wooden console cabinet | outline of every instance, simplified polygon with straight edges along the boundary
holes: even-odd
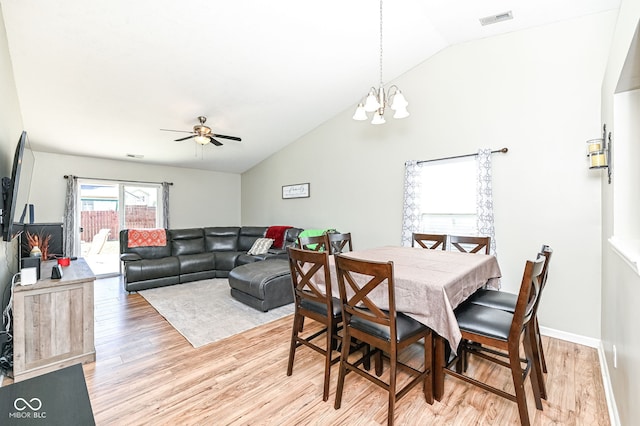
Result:
[[[94,287],[95,276],[83,258],[79,258],[63,269],[63,277],[59,279],[50,279],[52,267],[57,263],[53,261],[43,262],[41,266],[41,279],[32,285],[15,285],[13,298],[14,376],[15,382],[79,363],[95,362],[94,329]]]

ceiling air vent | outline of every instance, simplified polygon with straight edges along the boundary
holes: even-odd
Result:
[[[139,159],[144,158],[144,155],[138,154],[133,154],[127,153],[126,156],[130,158],[137,158]]]
[[[504,21],[513,19],[513,16],[512,11],[502,13],[498,14],[481,18],[479,20],[482,26],[493,24]]]

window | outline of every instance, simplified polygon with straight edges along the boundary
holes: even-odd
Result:
[[[618,253],[634,268],[636,272],[640,273],[640,209],[640,193],[637,183],[640,179],[640,169],[635,165],[640,159],[640,127],[637,118],[640,113],[640,90],[634,90],[614,95],[614,106],[615,132],[613,136],[613,158],[611,162],[613,175],[613,236],[611,241]]]
[[[465,155],[443,159],[426,161],[408,161],[405,165],[405,178],[402,233],[402,245],[411,246],[412,234],[418,232],[478,236],[491,236],[491,254],[496,254],[496,250],[492,193],[492,164],[491,155],[496,152],[506,152],[506,149],[494,151],[488,148],[482,148],[475,154]]]
[[[419,232],[464,235],[477,235],[476,190],[477,171],[475,157],[468,157],[459,159],[422,164],[420,177],[421,181],[420,224]]]
[[[635,47],[640,43],[640,25],[638,25],[618,81],[614,97],[614,127],[611,164],[612,170],[613,196],[613,236],[609,240],[615,251],[640,275],[640,191],[637,186],[640,179],[640,170],[636,165],[640,159],[640,124],[637,119],[640,113],[640,86],[637,76],[640,71],[640,50]]]

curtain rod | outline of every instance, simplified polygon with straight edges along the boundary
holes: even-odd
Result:
[[[454,156],[440,158],[436,159],[417,161],[417,164],[425,163],[430,162],[440,161],[454,159],[469,157],[475,156],[479,155],[476,153],[472,153],[474,154],[469,154]],[[506,153],[508,152],[508,148],[504,148],[500,149],[491,151],[492,155],[494,153]]]
[[[115,179],[97,178],[88,177],[76,176],[76,178],[83,179],[102,181],[122,182],[127,183],[153,184],[161,184],[164,182],[148,182],[144,181],[126,180]],[[64,178],[67,179],[71,176],[68,175],[64,175]],[[166,182],[170,185],[173,185],[173,182]]]

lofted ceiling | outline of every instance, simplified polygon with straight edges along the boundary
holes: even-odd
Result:
[[[379,2],[374,0],[337,0],[311,1],[289,0],[181,0],[0,0],[23,122],[34,150],[227,172],[242,173],[342,111],[353,108],[370,87],[379,85]],[[384,4],[384,80],[391,81],[450,45],[620,7],[619,0],[386,0]],[[173,142],[185,134],[164,132],[158,129],[190,130],[203,114],[215,133],[242,137],[242,143],[222,139],[223,147],[197,145],[193,140]],[[478,19],[512,10],[514,19],[483,27]]]

